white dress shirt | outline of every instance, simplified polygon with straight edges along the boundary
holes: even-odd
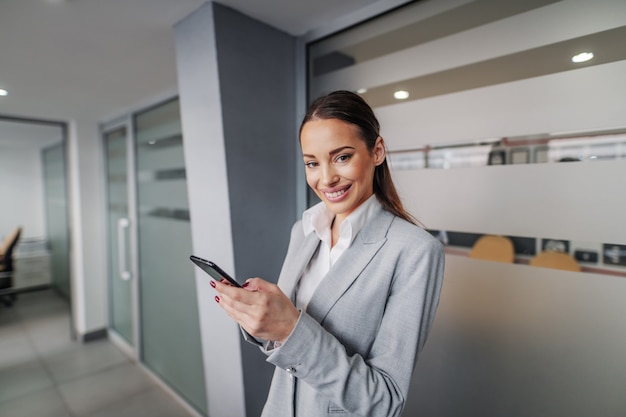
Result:
[[[322,201],[304,212],[302,218],[303,230],[305,235],[315,232],[321,241],[317,250],[311,259],[301,278],[296,291],[296,307],[305,311],[315,291],[330,269],[352,243],[355,237],[367,222],[380,204],[375,195],[372,195],[346,218],[341,225],[339,239],[332,248],[331,227],[335,216]]]

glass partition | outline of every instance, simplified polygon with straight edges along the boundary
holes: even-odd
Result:
[[[624,95],[617,86],[626,82],[625,6],[607,2],[597,7],[581,3],[546,0],[501,3],[485,0],[452,2],[417,1],[308,45],[308,91],[310,100],[333,90],[350,90],[359,94],[373,107],[381,123],[391,168],[407,206],[437,236],[452,236],[447,242],[449,253],[469,254],[473,244],[483,235],[499,235],[532,241],[533,256],[544,251],[543,240],[571,242],[566,249],[556,246],[579,263],[581,271],[626,277],[626,271],[614,254],[626,249],[626,239],[614,229],[624,200],[614,192],[618,189],[616,174],[626,162],[626,126],[618,108],[624,108]],[[517,252],[516,262],[530,264],[526,246]],[[318,200],[309,192],[310,204]],[[554,164],[577,161],[581,164]],[[484,173],[475,170],[490,166]],[[470,240],[453,237],[472,236]]]
[[[406,208],[446,246],[446,271],[440,303],[431,334],[419,358],[404,412],[408,415],[458,416],[463,415],[610,415],[626,407],[623,389],[626,379],[620,366],[626,346],[623,300],[626,296],[626,236],[622,221],[626,207],[623,179],[626,168],[625,147],[626,69],[626,2],[452,0],[448,1],[417,1],[308,45],[308,99],[336,90],[350,90],[360,94],[374,107],[389,154],[394,182]]]
[[[308,86],[310,96],[314,98],[330,90],[342,88],[359,92],[374,108],[428,98],[620,61],[626,59],[626,52],[622,46],[626,28],[620,17],[621,10],[612,10],[612,5],[606,4],[594,10],[590,7],[571,3],[558,5],[556,0],[539,0],[501,4],[488,0],[468,1],[458,0],[432,4],[416,1],[372,20],[308,45]],[[548,20],[559,14],[577,23],[569,28]],[[492,27],[508,35],[508,39],[491,37]],[[539,26],[533,36],[529,36],[526,20]]]
[[[138,231],[138,259],[140,272],[141,356],[146,365],[196,408],[206,414],[206,398],[194,270],[189,258],[191,251],[191,235],[185,166],[183,154],[179,102],[175,99],[138,114],[134,117],[137,179]]]

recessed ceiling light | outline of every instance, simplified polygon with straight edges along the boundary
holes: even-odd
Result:
[[[572,62],[578,63],[585,62],[591,60],[594,56],[595,55],[591,52],[582,52],[572,57]]]
[[[1,89],[0,87],[0,96],[6,96],[8,95],[8,91],[4,89]]]
[[[399,99],[399,100],[406,99],[409,97],[409,93],[408,91],[400,90],[394,92],[394,98]]]
[[[368,91],[367,90],[366,88],[361,88],[355,91],[359,94],[364,94]]]

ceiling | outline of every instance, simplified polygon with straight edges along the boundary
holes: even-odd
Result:
[[[175,95],[177,80],[173,26],[203,4],[207,0],[0,0],[0,87],[9,91],[9,95],[0,99],[0,116],[57,121],[82,120],[103,122],[164,98],[164,94]],[[373,107],[393,104],[392,91],[403,89],[421,92],[411,96],[415,99],[571,69],[569,58],[575,50],[592,47],[599,55],[590,65],[626,59],[626,50],[623,46],[626,26],[547,45],[464,66],[395,83],[368,88],[364,96]],[[375,34],[385,22],[378,18],[355,29],[367,42],[347,42],[344,48],[324,50],[326,41],[318,42],[321,53],[338,52],[356,62],[364,61],[392,51],[432,40],[554,3],[559,0],[448,0],[436,5],[457,5],[446,12]],[[223,4],[295,36],[316,32],[350,14],[370,7],[382,10],[409,0],[317,0],[313,1],[265,0],[219,0]],[[45,146],[58,136],[58,124],[16,131],[15,122],[0,121],[0,147],[30,146],[35,143]],[[410,7],[387,15],[387,20],[410,18]],[[423,1],[413,9],[432,6],[435,2]],[[343,33],[338,38],[355,36],[352,29]],[[557,22],[550,27],[566,25],[572,22]]]
[[[84,119],[99,122],[121,114],[124,110],[133,108],[169,91],[176,92],[176,68],[173,26],[203,4],[206,0],[1,0],[0,5],[0,88],[8,90],[8,96],[0,96],[0,115],[22,118],[61,121]],[[340,17],[383,0],[326,0],[304,1],[269,0],[222,0],[218,2],[286,32],[298,36],[325,25]],[[8,122],[0,122],[0,147],[13,141],[14,130],[3,135]],[[22,145],[37,139],[21,140]],[[28,129],[34,134],[42,129]]]

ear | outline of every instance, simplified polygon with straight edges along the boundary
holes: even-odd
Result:
[[[379,136],[377,139],[375,144],[373,148],[373,152],[375,164],[377,166],[381,165],[384,161],[386,157],[386,150],[383,138]]]

